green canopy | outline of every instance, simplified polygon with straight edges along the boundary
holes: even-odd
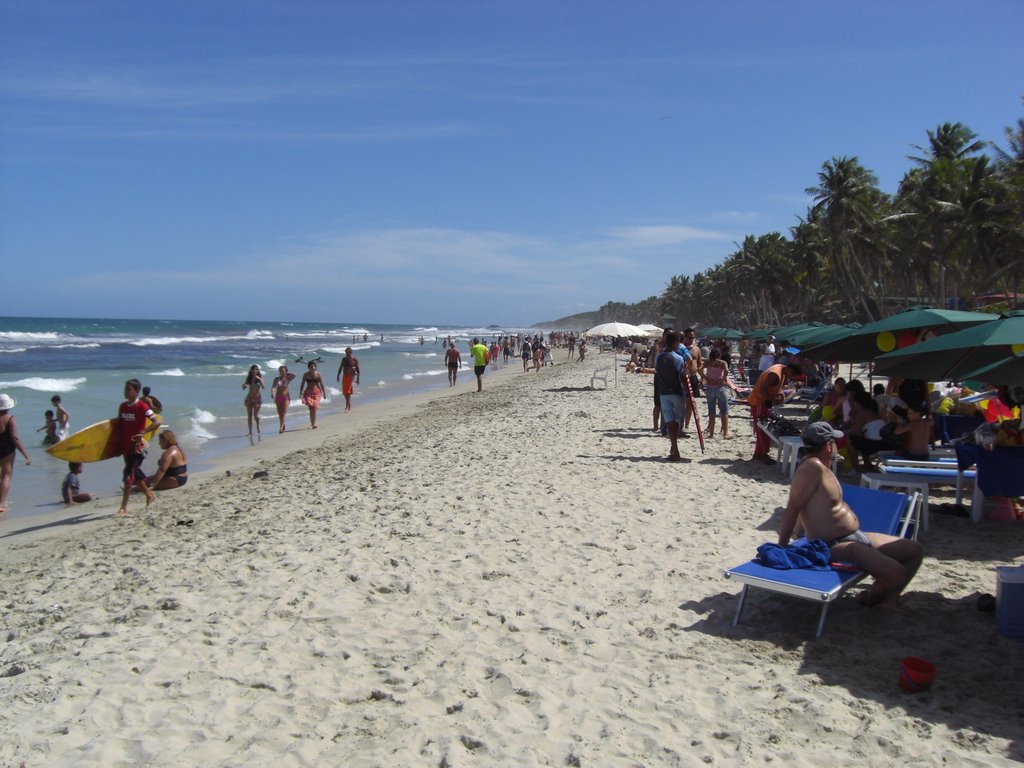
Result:
[[[824,323],[816,322],[808,322],[777,328],[769,332],[780,341],[792,341],[797,334],[810,330],[824,328]]]
[[[715,339],[737,340],[743,338],[744,334],[737,330],[725,327],[713,326],[697,331],[699,336]]]
[[[881,375],[922,379],[928,381],[939,381],[949,379],[962,380],[979,369],[1006,362],[1011,358],[1024,353],[1024,310],[1018,310],[1003,315],[988,322],[934,338],[881,356],[877,360],[875,371]]]
[[[896,339],[896,335],[910,334],[916,341],[916,334],[928,329],[939,336],[997,319],[995,314],[938,309],[927,307],[913,307],[877,321],[864,325],[842,337],[804,349],[801,354],[814,360],[835,360],[852,363],[872,361],[899,345],[905,339]]]
[[[1024,357],[1013,356],[991,365],[964,374],[960,380],[974,380],[995,386],[1024,386]]]
[[[857,323],[846,325],[830,325],[809,328],[803,331],[792,334],[789,338],[790,343],[794,346],[802,349],[844,337],[861,326]]]
[[[744,338],[744,334],[736,329],[728,328],[721,328],[719,333],[712,338],[716,338],[728,340],[738,340]]]

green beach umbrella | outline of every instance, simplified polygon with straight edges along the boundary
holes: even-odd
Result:
[[[818,343],[802,351],[802,355],[814,360],[835,360],[852,363],[873,361],[889,351],[913,345],[919,333],[928,329],[939,336],[997,319],[995,314],[939,309],[919,306],[907,309],[877,321],[863,325],[850,333],[824,343]]]
[[[737,330],[731,328],[715,326],[699,330],[700,335],[709,338],[716,339],[737,340],[743,338],[744,334]]]
[[[1024,356],[1013,356],[991,365],[964,374],[961,380],[975,380],[994,386],[1024,386]]]
[[[1024,310],[1015,310],[985,323],[944,335],[881,356],[876,360],[875,372],[880,375],[921,379],[926,381],[961,380],[983,368],[1007,362],[1012,358],[1024,355]]]
[[[823,323],[816,322],[808,322],[781,327],[770,331],[779,341],[792,341],[795,336],[803,332],[820,328],[825,327]]]
[[[739,340],[744,338],[744,334],[740,331],[730,328],[722,328],[720,334],[715,338],[719,338],[727,340]]]
[[[842,337],[859,328],[860,324],[855,323],[846,325],[829,325],[814,327],[792,334],[788,339],[792,345],[802,349]]]

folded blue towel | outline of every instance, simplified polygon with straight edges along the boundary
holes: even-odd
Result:
[[[788,546],[784,547],[776,543],[765,543],[758,547],[755,562],[763,566],[778,569],[797,569],[830,570],[830,549],[827,543],[821,539],[799,539],[794,541]]]

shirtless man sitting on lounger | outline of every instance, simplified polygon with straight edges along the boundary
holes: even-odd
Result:
[[[859,597],[861,604],[894,606],[920,566],[923,558],[923,548],[916,541],[879,533],[859,531],[859,519],[843,500],[841,484],[831,470],[832,457],[836,449],[835,441],[844,435],[826,422],[814,422],[801,433],[806,456],[797,469],[779,531],[779,545],[786,546],[793,535],[824,539],[829,544],[831,561],[852,562],[874,577],[874,584]]]

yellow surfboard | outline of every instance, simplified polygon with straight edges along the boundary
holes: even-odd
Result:
[[[88,463],[100,461],[119,456],[118,434],[115,428],[117,419],[109,419],[82,429],[46,449],[49,454],[64,461]],[[159,417],[144,434],[146,440],[151,440],[161,425]]]

